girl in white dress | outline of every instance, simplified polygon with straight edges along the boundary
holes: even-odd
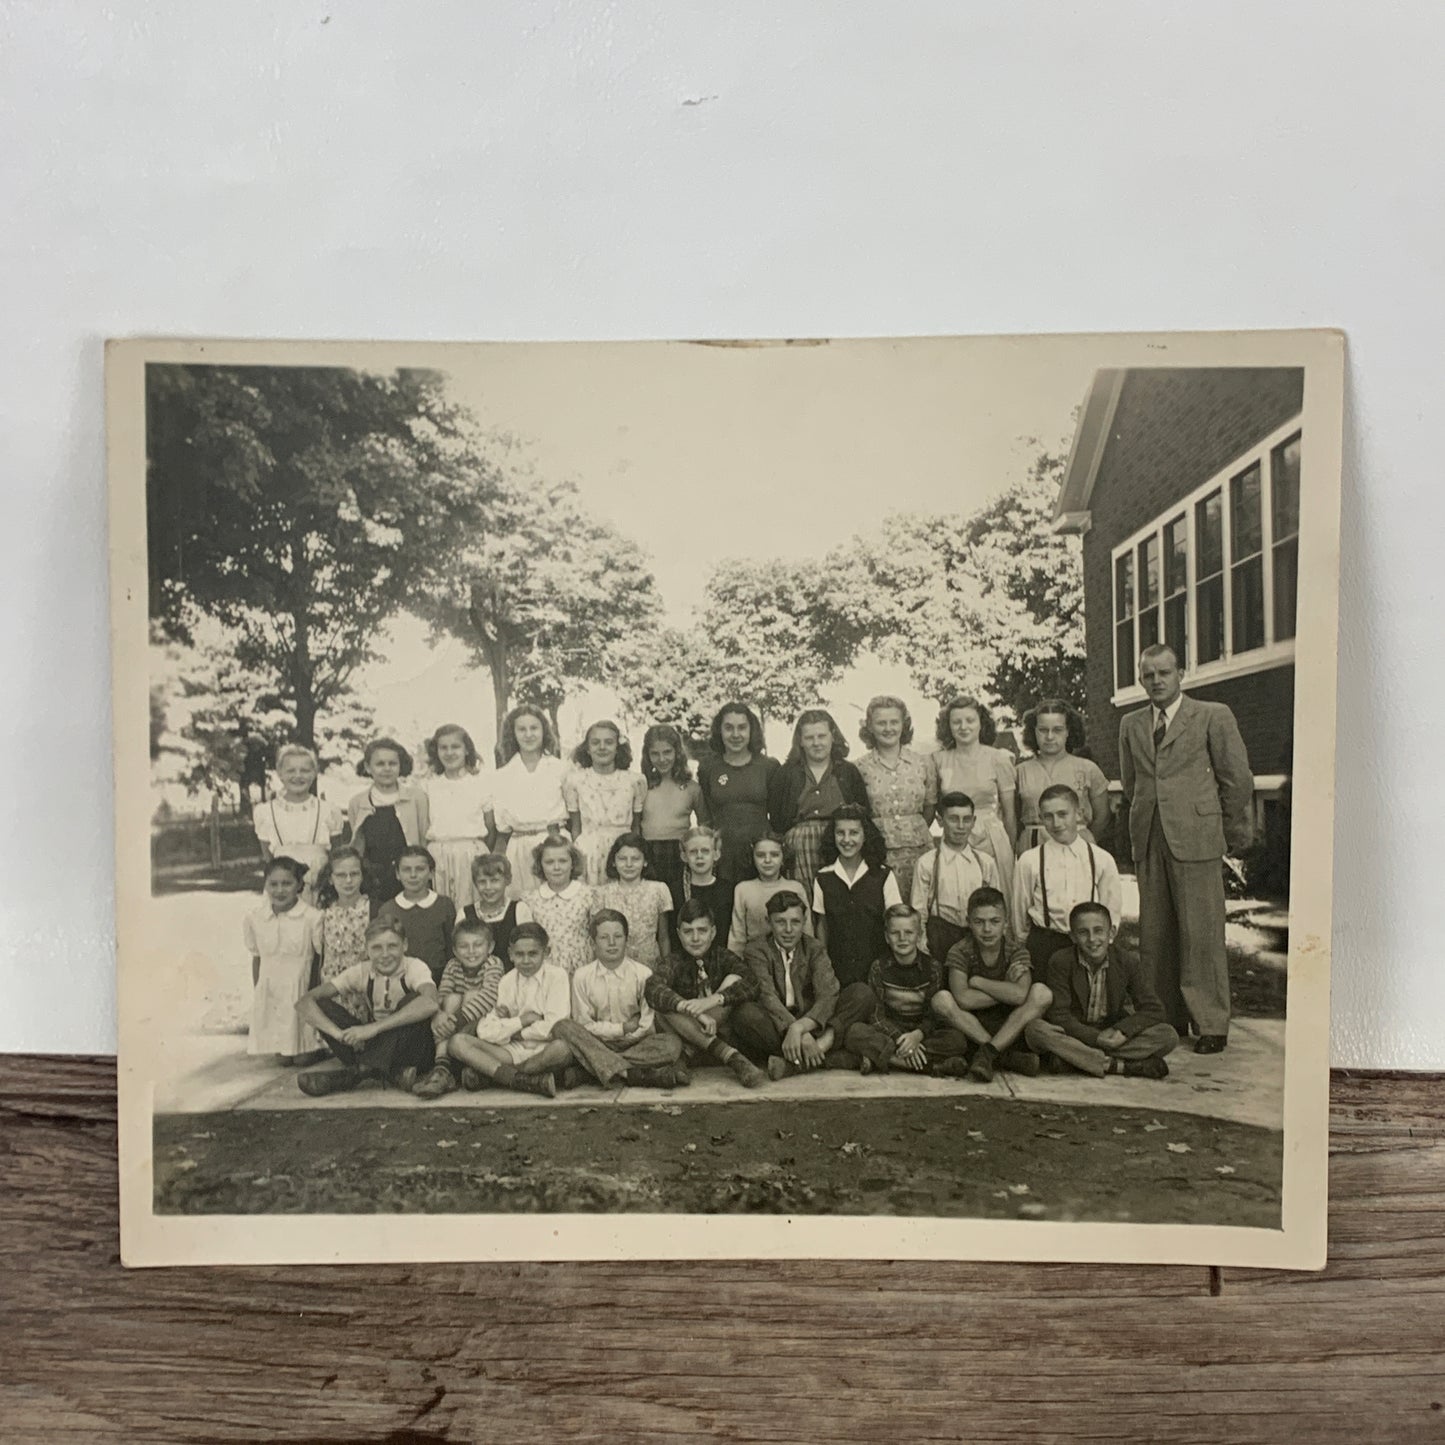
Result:
[[[584,861],[585,882],[596,888],[607,882],[606,865],[612,846],[622,834],[640,831],[641,812],[648,789],[644,775],[631,772],[632,751],[616,723],[601,721],[593,724],[573,754],[574,768],[563,780],[563,794],[568,810],[569,826]]]
[[[437,892],[452,899],[459,915],[474,902],[471,867],[474,860],[486,852],[495,828],[488,779],[481,774],[479,757],[471,736],[460,725],[448,724],[440,727],[425,744],[432,774],[426,781],[430,817],[427,845],[436,863],[434,886]]]
[[[274,765],[282,789],[253,809],[253,825],[266,864],[278,856],[288,856],[303,864],[307,871],[301,898],[314,906],[316,882],[333,846],[340,841],[344,818],[336,807],[323,801],[313,789],[319,772],[316,756],[310,749],[295,743],[280,747]]]
[[[558,755],[558,744],[549,719],[540,708],[524,703],[506,714],[498,747],[500,765],[493,784],[493,804],[496,833],[494,848],[506,854],[511,865],[513,896],[524,897],[537,890],[539,880],[533,871],[534,849],[551,834],[558,837],[566,831],[567,809],[561,788],[567,768]]]
[[[265,901],[248,913],[243,921],[243,939],[252,959],[253,991],[248,1053],[279,1055],[284,1066],[307,1061],[322,1048],[319,1035],[299,1018],[295,1006],[311,987],[311,973],[322,943],[322,914],[301,898],[306,867],[288,856],[278,856],[267,865],[263,886]]]

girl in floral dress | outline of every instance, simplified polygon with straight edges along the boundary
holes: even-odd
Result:
[[[928,756],[910,748],[915,733],[907,706],[897,697],[882,695],[870,699],[858,734],[869,750],[856,764],[865,784],[873,822],[885,839],[887,862],[898,878],[902,895],[908,898],[917,859],[933,845],[930,829],[937,803],[937,778]]]
[[[544,927],[549,944],[549,962],[563,969],[569,977],[591,958],[589,922],[592,909],[593,891],[582,878],[582,860],[579,850],[566,838],[552,835],[535,847],[533,872],[539,886],[526,899],[534,921]]]
[[[1108,781],[1096,763],[1079,753],[1087,746],[1082,716],[1065,701],[1047,698],[1025,714],[1022,720],[1023,743],[1035,755],[1018,763],[1017,774],[1020,818],[1016,852],[1020,855],[1043,842],[1044,835],[1037,808],[1043,791],[1054,784],[1068,785],[1078,794],[1082,826],[1079,833],[1090,841],[1097,841],[1111,820]]]
[[[605,908],[621,912],[628,920],[628,956],[654,970],[670,956],[670,928],[673,906],[671,893],[665,883],[644,877],[647,861],[643,838],[637,833],[624,833],[612,845],[605,864],[606,882],[594,891],[593,916]]]
[[[637,832],[648,783],[641,774],[631,772],[632,752],[616,724],[610,721],[594,722],[572,756],[576,767],[564,778],[562,789],[572,835],[583,858],[586,883],[596,888],[606,882],[606,864],[612,846],[624,832]]]
[[[1013,757],[1006,751],[992,746],[997,730],[988,709],[977,698],[963,696],[952,698],[938,714],[937,735],[942,747],[932,755],[938,797],[950,792],[964,792],[975,804],[975,825],[969,842],[995,859],[1004,896],[1011,897],[1015,852],[1013,841],[1017,833],[1015,809],[1016,773]]]
[[[364,873],[361,855],[353,847],[334,848],[317,881],[317,902],[322,911],[320,980],[328,981],[352,966],[367,960],[365,933],[372,917],[370,901],[364,892]],[[358,994],[339,994],[337,1001],[359,1020],[367,1018],[365,1000]]]
[[[435,887],[437,892],[452,899],[459,914],[473,902],[471,865],[474,859],[488,851],[488,840],[495,831],[488,780],[481,774],[478,754],[470,735],[460,725],[444,725],[425,744],[432,774],[425,784],[429,801],[430,823],[426,845],[436,861]]]

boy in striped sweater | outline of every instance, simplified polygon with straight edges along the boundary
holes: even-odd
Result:
[[[495,1009],[504,968],[501,960],[493,954],[493,932],[484,921],[461,921],[453,930],[453,957],[447,962],[437,989],[441,1008],[430,1022],[436,1045],[436,1063],[430,1072],[413,1086],[414,1095],[432,1100],[451,1092],[458,1087],[457,1067],[450,1058],[446,1042],[458,1032],[474,1032],[477,1023]]]

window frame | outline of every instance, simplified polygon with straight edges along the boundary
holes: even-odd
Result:
[[[1305,470],[1302,413],[1297,413],[1190,492],[1180,497],[1149,523],[1118,542],[1110,551],[1110,657],[1113,706],[1142,702],[1147,696],[1137,681],[1120,687],[1118,663],[1118,632],[1121,622],[1115,618],[1117,565],[1120,556],[1133,550],[1137,574],[1139,549],[1145,539],[1156,537],[1160,568],[1160,625],[1165,628],[1165,529],[1182,518],[1185,531],[1187,649],[1192,660],[1198,653],[1198,620],[1196,504],[1218,489],[1222,506],[1224,649],[1219,658],[1207,664],[1186,666],[1185,677],[1191,683],[1206,683],[1268,670],[1295,661],[1295,638],[1275,638],[1273,472],[1272,451],[1300,433],[1301,476]],[[1258,462],[1260,467],[1264,632],[1264,645],[1237,653],[1233,649],[1233,589],[1232,480]],[[1136,575],[1134,614],[1135,659],[1139,651],[1139,581]]]

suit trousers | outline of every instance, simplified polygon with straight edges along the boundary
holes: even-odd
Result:
[[[1231,1011],[1230,989],[1225,941],[1225,906],[1222,860],[1182,861],[1173,856],[1156,815],[1143,858],[1137,861],[1140,902],[1140,952],[1143,963],[1151,970],[1156,990],[1170,1022],[1180,1034],[1186,1034],[1191,1017],[1200,1035],[1227,1035]]]
[[[783,1031],[776,1020],[757,1003],[749,1002],[735,1007],[729,1020],[730,1040],[746,1057],[759,1066],[765,1065],[769,1056],[781,1054]],[[841,1048],[843,1039],[851,1024],[871,1020],[877,1005],[876,997],[866,983],[856,983],[843,987],[837,999],[832,1017],[827,1027],[834,1030],[834,1049]]]
[[[579,1064],[603,1086],[608,1086],[633,1067],[652,1067],[673,1063],[681,1057],[682,1043],[673,1033],[652,1033],[625,1047],[615,1049],[574,1020],[562,1020],[553,1027],[552,1038],[566,1044]]]
[[[1112,1051],[1100,1050],[1069,1034],[1060,1026],[1045,1019],[1035,1019],[1026,1026],[1024,1036],[1029,1048],[1040,1054],[1053,1054],[1082,1072],[1099,1077],[1105,1076],[1111,1057],[1126,1061],[1138,1061],[1171,1052],[1179,1043],[1179,1035],[1169,1024],[1155,1024],[1143,1030]]]

